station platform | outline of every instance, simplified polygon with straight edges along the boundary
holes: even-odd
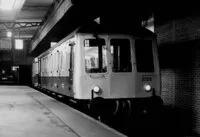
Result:
[[[126,136],[113,129],[78,111],[50,97],[38,91],[27,86],[5,86],[1,85],[0,88],[0,137],[126,137]]]

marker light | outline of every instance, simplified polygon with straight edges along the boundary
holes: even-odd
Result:
[[[99,93],[100,92],[100,88],[97,86],[96,85],[93,89],[93,90],[95,93]]]
[[[147,84],[145,84],[144,87],[145,91],[149,92],[151,89],[151,85]]]

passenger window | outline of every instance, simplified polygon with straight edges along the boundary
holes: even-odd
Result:
[[[107,64],[106,51],[105,40],[103,39],[87,39],[85,40],[84,41],[85,58],[85,69],[87,73],[105,73],[107,70]]]
[[[130,72],[132,71],[131,58],[131,52],[130,41],[127,39],[111,39],[110,44],[111,42],[111,50],[112,60],[113,64],[112,69],[113,72]]]

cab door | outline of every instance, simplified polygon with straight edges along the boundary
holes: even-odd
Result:
[[[83,76],[81,77],[80,86],[79,94],[78,98],[90,99],[98,97],[104,98],[108,98],[109,94],[109,81],[108,62],[108,58],[107,56],[108,52],[107,41],[107,37],[103,35],[98,35],[98,37],[88,35],[83,37],[82,55],[81,61],[83,66],[82,71]],[[99,91],[94,93],[92,92],[95,87],[97,87],[100,89]]]
[[[70,44],[69,42],[70,50],[70,58],[69,62],[70,60],[69,65],[69,87],[68,90],[69,88],[69,93],[72,98],[74,96],[73,85],[74,70],[74,48],[75,44],[76,43],[72,42]]]
[[[134,72],[133,74],[134,69],[132,63],[133,65],[133,60],[134,58],[132,52],[132,43],[131,38],[125,37],[121,36],[123,37],[114,37],[110,38],[110,52],[111,58],[110,85],[110,97],[113,98],[130,98],[134,96],[134,91],[133,87],[135,87],[134,78]]]

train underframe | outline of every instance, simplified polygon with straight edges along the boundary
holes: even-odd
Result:
[[[131,123],[132,127],[141,128],[150,128],[148,127],[154,128],[158,128],[160,125],[161,120],[163,103],[162,99],[158,96],[153,96],[151,97],[141,98],[111,99],[96,98],[90,101],[89,104],[89,110],[94,117],[103,121],[106,120],[113,120],[124,123]]]
[[[105,123],[111,122],[115,121],[128,124],[129,122],[132,126],[132,128],[149,128],[149,127],[153,128],[157,128],[160,126],[161,118],[162,114],[163,102],[160,96],[156,96],[156,95],[150,97],[140,98],[131,98],[107,99],[101,98],[99,97],[91,99],[84,100],[76,99],[70,97],[64,96],[58,93],[50,91],[46,89],[39,87],[36,88],[44,91],[49,94],[52,95],[52,94],[57,97],[59,96],[63,96],[62,98],[58,98],[62,100],[62,101],[70,103],[72,106],[81,111],[91,116],[96,119]]]

